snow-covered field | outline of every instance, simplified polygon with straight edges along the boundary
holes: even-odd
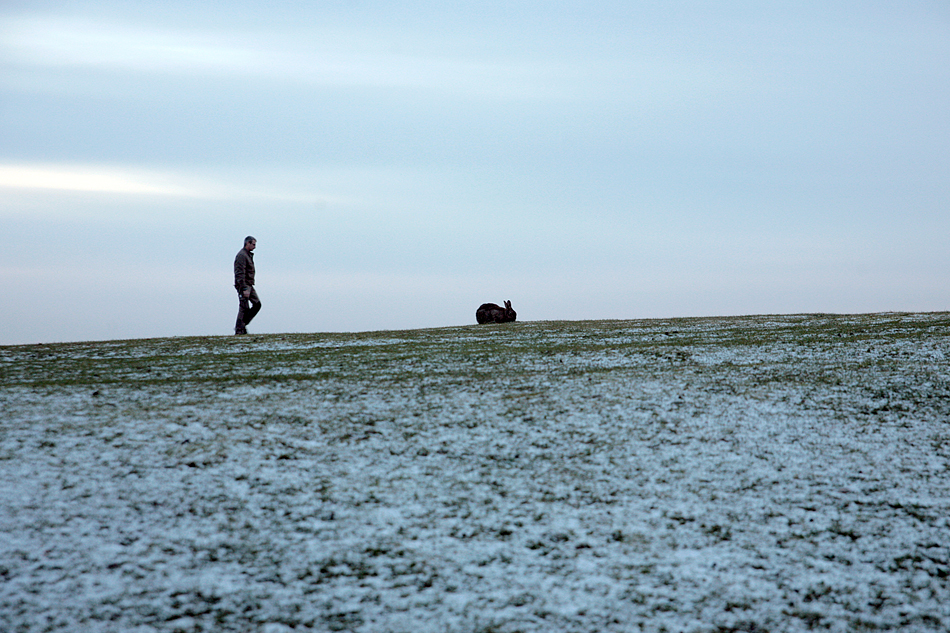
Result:
[[[950,630],[950,314],[881,314],[852,316],[815,315],[608,322],[534,322],[399,332],[164,339],[0,348],[0,630],[5,631],[183,631],[538,632]]]

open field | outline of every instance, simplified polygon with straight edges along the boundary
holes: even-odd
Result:
[[[149,632],[234,631],[474,632],[626,631],[945,631],[950,629],[950,314],[810,315],[600,322],[533,322],[398,332],[190,338],[0,347],[0,628],[10,632],[69,631]]]

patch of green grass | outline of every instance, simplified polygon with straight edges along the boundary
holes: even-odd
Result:
[[[715,373],[727,382],[730,376],[749,384],[843,384],[866,372],[891,373],[912,369],[918,348],[944,349],[950,329],[950,314],[805,315],[609,321],[561,321],[378,332],[254,335],[247,337],[194,337],[0,347],[0,386],[85,387],[91,391],[108,386],[164,387],[204,383],[228,385],[290,385],[301,382],[340,381],[347,383],[403,384],[417,382],[428,376],[466,383],[501,380],[512,382],[546,376],[556,379],[622,375],[648,377],[673,371],[700,376]]]

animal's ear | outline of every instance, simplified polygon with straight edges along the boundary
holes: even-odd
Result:
[[[505,303],[506,308],[511,308],[511,302],[510,300],[506,300]]]

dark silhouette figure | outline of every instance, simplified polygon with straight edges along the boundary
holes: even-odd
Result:
[[[261,309],[261,303],[254,287],[255,279],[255,267],[253,257],[253,252],[256,247],[256,238],[247,235],[244,242],[244,247],[238,252],[234,262],[234,284],[239,296],[239,309],[235,325],[235,335],[247,335],[246,327]]]
[[[476,311],[476,319],[478,324],[493,323],[504,323],[516,321],[517,313],[512,309],[510,301],[504,301],[504,307],[491,303],[482,304]]]

